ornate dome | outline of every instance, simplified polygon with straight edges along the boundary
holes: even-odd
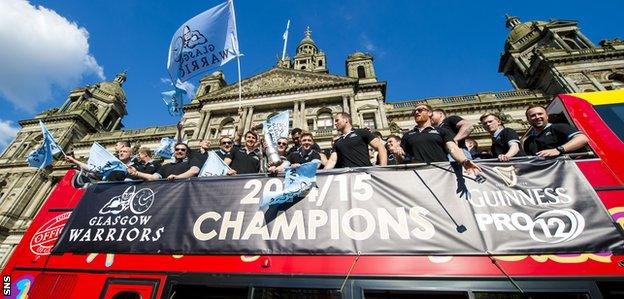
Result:
[[[125,103],[126,101],[126,97],[125,92],[122,87],[123,82],[125,82],[126,76],[126,72],[124,71],[116,76],[114,80],[110,82],[106,81],[105,82],[101,82],[97,85],[97,89],[105,94],[114,96],[116,100]]]
[[[539,21],[532,21],[521,23],[517,17],[513,16],[506,16],[506,27],[511,30],[506,39],[506,44],[509,45],[516,43],[520,41],[525,37],[529,37],[535,32],[539,32],[539,28],[547,22]]]
[[[371,59],[372,57],[370,54],[359,51],[356,51],[348,56],[349,61],[350,60],[363,59]]]
[[[312,40],[311,35],[311,31],[309,26],[308,26],[305,31],[305,35],[303,39],[300,41],[299,46],[303,45],[304,44],[310,44],[316,47],[315,42]]]

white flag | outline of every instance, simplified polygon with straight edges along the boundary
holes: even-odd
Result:
[[[232,2],[227,1],[208,10],[194,17],[186,22],[175,32],[170,45],[167,67],[173,81],[179,80],[183,82],[194,76],[223,65],[239,55],[234,10]]]

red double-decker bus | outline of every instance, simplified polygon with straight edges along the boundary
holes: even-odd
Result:
[[[473,254],[462,252],[455,254],[417,254],[393,253],[393,248],[371,254],[352,252],[338,253],[328,240],[316,240],[316,248],[328,247],[327,254],[312,250],[308,253],[299,247],[294,254],[255,254],[247,252],[194,252],[194,248],[186,248],[180,252],[126,252],[122,253],[52,252],[63,230],[86,191],[72,187],[71,181],[74,171],[69,171],[49,196],[3,270],[3,293],[6,298],[306,298],[576,298],[624,298],[624,256],[610,251],[598,252],[590,247],[587,252],[557,252],[500,254],[493,253]],[[624,90],[562,95],[555,98],[548,108],[549,112],[563,117],[587,136],[593,155],[572,160],[593,188],[613,221],[621,230],[624,225],[624,163],[621,159],[624,155]],[[217,237],[195,223],[198,234],[208,242],[217,242]],[[97,241],[97,237],[66,233],[68,239]],[[143,232],[140,239],[159,239],[155,231]],[[243,188],[255,190],[254,177],[247,177]],[[89,222],[94,228],[109,220],[96,219]],[[198,183],[209,186],[222,181],[204,180]],[[354,200],[370,191],[363,186]],[[125,238],[139,241],[128,233]],[[210,219],[217,220],[225,215],[221,214]],[[109,236],[101,235],[102,243]]]

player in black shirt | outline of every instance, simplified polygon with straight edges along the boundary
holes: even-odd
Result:
[[[459,163],[470,173],[477,174],[481,171],[480,167],[466,157],[463,152],[457,145],[453,139],[453,133],[449,130],[443,127],[433,127],[431,122],[432,110],[430,106],[425,104],[420,104],[413,110],[416,125],[412,130],[404,134],[401,143],[401,147],[393,149],[393,153],[399,163],[408,161],[413,163],[424,162],[439,162],[448,161],[446,153],[450,154],[453,159]]]
[[[486,113],[480,117],[480,121],[485,130],[492,136],[492,140],[491,153],[493,157],[497,157],[499,161],[509,161],[509,159],[515,156],[524,156],[524,152],[520,147],[520,139],[518,134],[514,130],[504,127],[502,121],[498,115],[491,113]]]
[[[332,154],[330,156],[324,169],[340,168],[347,167],[357,167],[372,166],[369,158],[368,145],[372,146],[378,153],[381,167],[387,165],[387,153],[385,148],[380,139],[375,137],[371,132],[365,129],[353,129],[350,114],[343,112],[338,112],[334,118],[334,124],[336,128],[342,135],[334,142]]]
[[[456,115],[447,116],[446,110],[441,109],[434,109],[432,112],[431,122],[434,127],[444,127],[454,133],[453,139],[461,149],[466,149],[464,139],[469,136],[473,129],[473,125],[469,122],[461,117]]]
[[[240,147],[233,148],[223,161],[238,174],[259,173],[262,159],[263,157],[261,150],[257,147],[258,137],[256,133],[252,131],[245,132],[245,145]]]
[[[174,162],[162,165],[156,173],[152,174],[142,173],[133,167],[129,167],[128,170],[130,175],[149,181],[156,180],[164,178],[171,181],[177,179],[188,178],[197,176],[201,167],[195,159],[193,159],[189,156],[190,150],[187,144],[178,142],[174,148],[174,156],[175,160]]]
[[[300,134],[301,145],[298,149],[290,153],[287,157],[292,166],[297,166],[297,165],[306,163],[316,159],[320,160],[322,165],[326,164],[327,160],[323,154],[318,152],[313,146],[315,143],[312,134],[308,132],[305,132]]]
[[[587,137],[576,129],[566,124],[556,123],[558,124],[552,124],[548,122],[548,115],[546,109],[540,106],[530,106],[525,113],[528,121],[532,128],[527,133],[528,137],[524,141],[523,147],[527,155],[534,155],[542,157],[555,157],[568,152],[572,152],[583,148],[588,142]]]

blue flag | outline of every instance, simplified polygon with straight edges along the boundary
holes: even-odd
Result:
[[[186,90],[181,89],[176,86],[174,90],[166,91],[161,93],[162,98],[168,108],[168,112],[173,116],[180,115],[183,111],[183,97],[186,93]]]
[[[160,144],[158,148],[156,149],[155,154],[161,157],[166,159],[170,159],[173,155],[174,147],[176,143],[176,139],[172,138],[164,137],[165,138],[161,138]]]
[[[183,24],[174,34],[170,44],[167,65],[168,72],[173,80],[186,81],[194,76],[223,65],[233,58],[237,57],[239,52],[233,2],[227,1],[212,8],[194,17]]]
[[[39,147],[28,154],[27,161],[28,165],[32,167],[36,167],[40,169],[44,168],[53,163],[53,155],[63,152],[61,148],[55,140],[42,121],[39,121],[43,137],[43,144]]]
[[[315,160],[302,164],[296,168],[286,168],[283,189],[282,191],[269,192],[263,196],[260,206],[262,208],[287,202],[291,202],[296,198],[301,197],[305,197],[311,188],[316,186],[316,174],[320,161],[316,159]]]
[[[128,170],[126,165],[109,152],[103,147],[96,142],[94,142],[90,150],[89,157],[87,163],[91,169],[90,170],[102,176],[102,180],[107,180],[110,175],[114,172],[118,172],[126,174]]]
[[[199,173],[198,177],[216,176],[220,176],[227,175],[227,173],[230,168],[214,151],[210,151],[206,160]]]
[[[278,139],[283,137],[287,138],[289,134],[289,111],[284,111],[268,119],[264,124],[264,129],[265,141],[270,142],[275,148]]]

